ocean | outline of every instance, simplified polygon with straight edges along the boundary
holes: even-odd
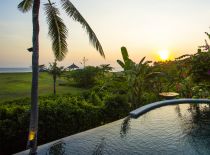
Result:
[[[23,73],[32,72],[32,68],[0,68],[0,73]],[[121,68],[115,68],[111,71],[114,72],[119,72],[124,70]]]
[[[0,68],[0,73],[23,73],[32,72],[32,69],[30,68]]]

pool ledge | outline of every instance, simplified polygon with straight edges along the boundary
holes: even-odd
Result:
[[[175,99],[160,101],[149,104],[141,107],[137,109],[132,111],[129,113],[132,118],[136,118],[145,113],[156,108],[157,108],[168,105],[182,104],[187,103],[206,103],[210,104],[210,99],[194,99],[188,98],[184,98],[182,99]]]

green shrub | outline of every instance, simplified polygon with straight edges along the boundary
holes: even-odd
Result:
[[[39,120],[38,143],[39,145],[44,143],[70,135],[79,132],[101,125],[103,119],[101,110],[103,109],[99,106],[95,106],[91,103],[88,102],[81,97],[75,96],[75,97],[68,95],[61,96],[55,96],[39,97]],[[22,99],[20,100],[16,100],[0,104],[0,152],[3,154],[9,154],[24,150],[26,145],[30,114],[29,107],[30,99]]]
[[[98,67],[88,66],[83,69],[79,69],[71,72],[70,78],[74,78],[73,79],[77,84],[78,86],[88,88],[88,87],[92,87],[97,83],[97,79],[98,77],[101,73],[101,69]]]
[[[192,98],[206,98],[210,96],[210,93],[206,85],[196,85],[198,86],[194,86],[192,89],[192,94],[193,94]]]
[[[49,141],[56,139],[76,133],[91,128],[95,127],[100,124],[101,117],[100,112],[100,107],[97,107],[92,105],[84,100],[74,97],[70,97],[72,98],[57,99],[59,100],[53,101],[49,100],[49,101],[40,102],[39,119],[40,117],[39,126],[40,130],[39,132],[39,136],[42,137],[41,142],[45,140],[46,138]]]
[[[0,150],[1,154],[9,154],[14,153],[13,151],[17,152],[22,150],[26,148],[27,131],[29,123],[28,119],[29,117],[29,110],[28,106],[18,105],[0,105]],[[15,103],[17,101],[16,99]]]
[[[89,102],[96,106],[103,106],[103,103],[100,98],[95,91],[92,91],[90,94],[89,98]]]
[[[193,75],[193,79],[196,81],[194,82],[209,81],[210,77],[210,51],[206,52],[203,52],[199,51],[199,52],[192,56],[191,63],[191,74]]]
[[[140,106],[155,102],[159,100],[160,100],[158,95],[155,93],[149,92],[151,93],[145,92],[144,92],[142,96],[142,102],[144,103],[139,103],[138,106]]]
[[[92,128],[96,127],[101,125],[127,116],[130,110],[130,104],[129,106],[127,95],[122,95],[118,94],[114,95],[109,95],[112,93],[107,93],[105,97],[100,98],[96,92],[92,91],[93,92],[86,93],[86,97],[80,96],[65,95],[55,96],[47,96],[39,97],[39,122],[38,141],[38,145],[45,143],[86,130]],[[28,132],[30,112],[30,98],[25,98],[23,99],[8,101],[0,104],[0,150],[1,154],[9,154],[17,152],[24,150],[26,145]]]
[[[127,116],[130,110],[130,104],[128,103],[128,99],[127,95],[112,95],[108,97],[107,97],[104,102],[105,106],[104,108],[105,116],[106,121],[108,122],[125,117],[126,116]]]

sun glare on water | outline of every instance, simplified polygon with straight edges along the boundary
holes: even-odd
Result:
[[[165,49],[166,50],[162,50],[158,51],[159,56],[162,61],[165,61],[169,59],[169,51]]]

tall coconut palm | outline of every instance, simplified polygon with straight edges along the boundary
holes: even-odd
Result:
[[[32,10],[33,37],[32,42],[33,46],[32,61],[32,77],[31,100],[31,111],[29,131],[28,141],[27,146],[30,147],[30,154],[36,154],[37,144],[38,119],[38,81],[39,49],[39,18],[40,0],[22,0],[18,6],[19,10],[24,13]],[[60,61],[64,58],[67,52],[67,35],[68,31],[63,21],[60,17],[59,11],[55,3],[53,3],[49,0],[44,4],[44,8],[46,15],[49,28],[49,32],[48,33],[51,38],[52,42],[52,48],[56,59]],[[75,7],[69,0],[60,0],[62,8],[67,14],[68,16],[81,24],[83,28],[85,28],[88,35],[89,35],[89,39],[91,43],[102,56],[105,57],[102,47],[96,35],[87,22]]]

